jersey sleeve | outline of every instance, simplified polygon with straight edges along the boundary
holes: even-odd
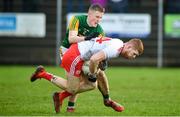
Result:
[[[70,27],[68,27],[70,31],[73,30],[78,31],[79,25],[79,19],[77,17],[73,16],[70,21],[69,26]]]

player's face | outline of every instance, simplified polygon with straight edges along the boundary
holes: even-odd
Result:
[[[88,19],[89,21],[88,22],[90,26],[94,27],[98,26],[97,25],[102,19],[104,13],[97,11],[89,11],[88,15]]]
[[[134,59],[137,58],[135,57],[139,55],[139,54],[138,50],[134,50],[130,45],[126,50],[124,56],[125,58],[130,59]]]

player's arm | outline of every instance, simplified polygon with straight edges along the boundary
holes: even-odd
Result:
[[[69,33],[69,42],[71,43],[75,43],[80,42],[85,40],[85,37],[83,36],[78,36],[78,31],[74,30],[70,30]]]
[[[105,71],[107,69],[108,65],[108,60],[106,59],[100,62],[98,67],[103,71]],[[101,27],[100,35],[101,37],[105,37],[105,33],[103,29]]]
[[[95,54],[90,58],[90,62],[89,69],[91,74],[96,74],[98,71],[98,67],[99,63],[103,60],[105,60],[106,56],[104,52],[103,51],[99,51],[99,52]]]
[[[74,43],[83,41],[90,40],[94,38],[99,36],[99,32],[95,32],[90,34],[91,35],[85,36],[80,36],[76,35],[79,33],[76,31],[70,31],[69,34],[69,41],[70,43]]]
[[[95,32],[90,34],[91,35],[85,36],[78,36],[79,21],[79,19],[75,17],[73,17],[70,22],[69,27],[69,36],[68,34],[69,38],[68,38],[70,43],[75,43],[87,40],[91,40],[91,39],[96,37],[99,36],[99,32]]]
[[[68,38],[70,43],[74,43],[84,41],[84,38],[86,37],[82,37],[78,36],[79,21],[79,19],[74,16],[73,16],[71,20],[70,19],[69,28],[69,38]]]

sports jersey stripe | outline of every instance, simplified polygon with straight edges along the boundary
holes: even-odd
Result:
[[[78,19],[74,17],[72,21],[70,26],[70,30],[74,30],[77,22],[78,20]]]
[[[72,30],[74,29],[74,24],[75,24],[77,20],[75,16],[74,15],[70,21],[69,29]]]
[[[73,16],[70,21],[69,26],[69,30],[71,27],[73,19],[74,21],[74,16]]]
[[[77,22],[75,26],[75,30],[78,31],[79,24],[79,20],[77,20]]]
[[[72,22],[72,29],[75,29],[75,25],[77,21],[77,19],[75,17],[74,20]]]
[[[79,57],[78,55],[72,63],[70,69],[70,74],[73,75],[74,75],[75,70],[75,66],[76,66],[80,59],[80,54]]]
[[[70,69],[70,74],[73,75],[74,75],[75,69],[75,68],[77,64],[80,60],[80,54],[79,57],[78,55],[72,63]]]

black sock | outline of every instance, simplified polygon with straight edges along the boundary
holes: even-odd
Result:
[[[109,98],[109,94],[105,94],[107,95],[103,95],[104,100],[108,100]]]
[[[74,102],[70,102],[69,100],[68,105],[68,107],[74,107],[75,103]]]

